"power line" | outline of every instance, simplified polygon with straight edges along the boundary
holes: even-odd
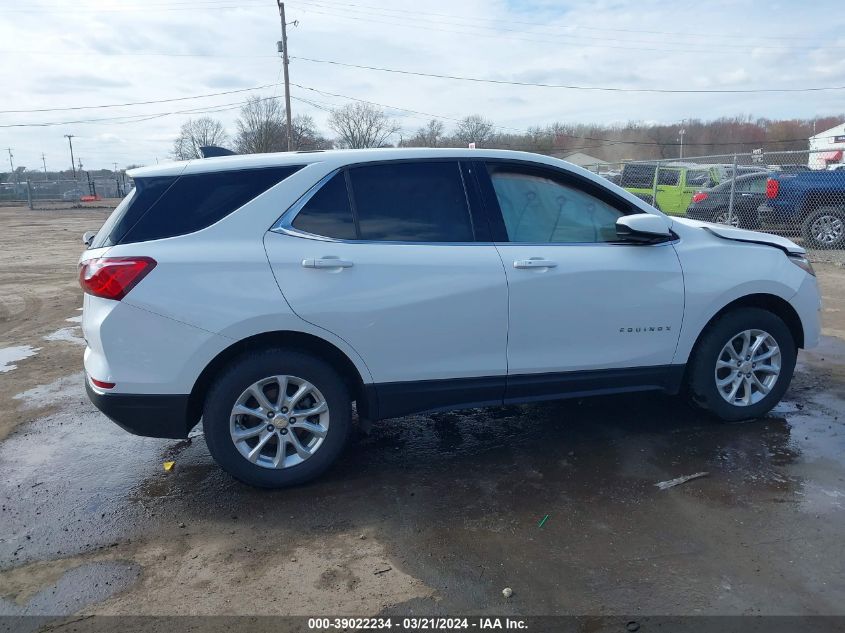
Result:
[[[351,19],[359,19],[352,16],[374,16],[394,20],[413,21],[410,25],[403,21],[399,24],[421,28],[417,23],[424,22],[434,25],[443,25],[495,32],[499,36],[504,32],[531,35],[535,42],[537,34],[557,39],[564,39],[580,41],[600,41],[605,48],[619,48],[606,44],[610,42],[624,43],[626,50],[674,51],[681,50],[685,52],[714,52],[713,47],[697,48],[690,48],[686,42],[681,49],[668,47],[654,48],[645,48],[630,45],[634,44],[658,45],[667,44],[676,44],[676,42],[663,42],[658,40],[618,39],[585,35],[553,33],[547,31],[527,30],[523,28],[511,28],[502,24],[519,24],[506,18],[497,21],[495,26],[483,25],[473,18],[464,18],[468,20],[472,20],[473,24],[455,23],[456,17],[450,16],[445,21],[431,18],[419,17],[429,15],[435,16],[442,15],[417,11],[409,11],[384,8],[373,10],[358,8],[343,8],[350,6],[363,6],[344,3],[326,3],[326,0],[296,0],[296,4],[331,11],[335,17],[345,17]],[[793,50],[801,49],[814,50],[820,47],[838,49],[843,47],[833,44],[828,45],[821,43],[812,46],[749,44],[745,42],[746,36],[742,36],[743,45],[731,46],[720,44],[716,52],[732,50],[746,51],[751,47],[760,49]],[[400,15],[387,14],[383,11],[393,11]],[[550,27],[534,23],[533,26]],[[337,11],[345,12],[338,15]]]
[[[0,114],[53,112],[62,111],[71,111],[93,109],[100,109],[141,105],[176,102],[218,96],[240,93],[264,89],[275,86],[277,84],[266,84],[266,85],[206,94],[183,97],[122,103],[116,104],[109,104],[86,106],[81,106],[54,108],[31,109],[23,110],[0,110]]]
[[[440,25],[433,26],[420,24],[418,19],[409,18],[412,22],[395,21],[400,17],[394,16],[388,16],[392,20],[379,20],[368,15],[360,16],[338,13],[336,8],[321,10],[306,5],[297,7],[299,11],[354,21],[402,27],[439,33],[450,33],[475,37],[493,38],[500,41],[504,38],[532,43],[549,43],[559,46],[567,44],[559,38],[573,36],[558,36],[558,40],[539,37],[537,33],[525,32],[527,37],[503,33],[501,31],[523,32],[512,29],[492,29],[488,27],[477,27],[460,24],[459,27],[485,29],[492,32],[484,32],[450,29]],[[628,45],[623,46],[601,43],[601,49],[614,49],[629,52],[635,50],[650,51],[666,53],[699,53],[711,55],[720,55],[736,57],[738,51],[748,51],[746,47],[730,50],[729,47],[721,46],[705,48],[691,48],[687,46],[680,48],[641,47]],[[788,47],[773,47],[779,50],[788,50]],[[444,21],[443,25],[448,26],[452,24]],[[604,42],[604,38],[592,38]],[[811,51],[820,47],[809,47]]]
[[[325,95],[336,97],[394,110],[455,122],[460,122],[461,119],[399,107],[377,102],[362,99],[350,96],[292,83],[295,87]],[[609,145],[629,145],[669,147],[678,146],[680,143],[651,141],[625,141],[617,139],[610,139],[598,137],[582,136],[560,132],[555,132],[556,135],[578,140],[597,142]],[[763,141],[759,140],[745,141],[715,142],[704,142],[694,143],[685,141],[684,146],[724,146],[774,144],[778,144],[798,142],[806,142],[807,138],[785,139],[774,141]],[[509,127],[492,124],[494,128],[529,135],[536,134],[531,130]],[[594,147],[601,147],[605,145],[597,145],[580,149],[588,149]]]
[[[506,17],[508,24],[517,24],[549,28],[583,30],[599,32],[614,32],[640,34],[666,35],[682,37],[686,39],[690,37],[701,37],[709,39],[718,38],[725,38],[733,40],[740,39],[747,41],[749,37],[748,33],[726,34],[720,34],[707,31],[698,34],[690,31],[684,32],[660,31],[641,29],[632,29],[601,27],[592,27],[576,24],[564,26],[554,26],[547,23],[516,20]],[[477,22],[479,21],[490,22],[500,25],[503,19],[498,18],[488,18],[481,16],[459,16],[452,14],[397,9],[329,0],[320,0],[324,3],[336,6],[348,6],[365,9],[376,9],[382,11],[401,14],[426,15]],[[816,42],[818,46],[824,46],[823,42],[818,44],[818,38],[813,36],[751,36],[752,39],[765,40],[791,40]]]
[[[845,86],[800,88],[729,89],[675,89],[653,88],[631,88],[588,86],[529,82],[483,78],[442,74],[348,63],[335,60],[328,60],[297,56],[289,56],[293,59],[315,63],[319,63],[368,70],[414,76],[482,83],[519,86],[591,91],[674,94],[707,94],[766,93],[785,93],[845,90]]]
[[[64,125],[96,123],[113,124],[123,124],[144,122],[150,120],[178,114],[200,114],[221,112],[236,109],[247,103],[245,100],[231,103],[166,112],[128,115],[113,117],[106,117],[91,119],[84,119],[68,121],[57,121],[33,123],[7,124],[1,124],[0,128],[50,127]],[[271,96],[257,99],[261,102],[282,97]]]

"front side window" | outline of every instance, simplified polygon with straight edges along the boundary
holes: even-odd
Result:
[[[503,217],[509,241],[514,242],[555,243],[589,243],[617,241],[616,222],[623,214],[619,209],[581,190],[562,183],[550,176],[513,170],[491,169],[490,176]]]
[[[454,161],[423,161],[380,164],[350,168],[349,174],[355,211],[359,227],[359,240],[428,242],[471,242],[474,237],[466,196],[458,162]]]
[[[345,175],[341,172],[333,177],[312,196],[299,212],[292,223],[293,228],[316,235],[337,239],[354,240],[357,236],[347,190]]]

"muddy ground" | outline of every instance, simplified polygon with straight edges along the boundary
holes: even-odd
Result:
[[[674,398],[646,394],[410,417],[377,424],[368,436],[358,433],[340,463],[316,483],[287,491],[257,491],[234,481],[213,465],[200,433],[188,442],[133,437],[118,429],[88,403],[83,390],[78,318],[81,294],[75,279],[81,232],[103,223],[106,210],[31,211],[0,208],[0,349],[29,346],[33,356],[0,360],[16,366],[0,376],[0,614],[474,614],[845,614],[845,270],[832,264],[817,267],[825,301],[823,345],[801,356],[795,380],[784,402],[767,418],[736,424],[718,424]],[[654,483],[703,470],[710,475],[668,490],[659,490]],[[161,466],[167,459],[177,463],[169,474]]]

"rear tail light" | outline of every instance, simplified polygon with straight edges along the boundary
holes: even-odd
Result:
[[[102,389],[113,389],[116,385],[115,383],[102,381],[90,377],[92,384],[96,387]]]
[[[87,260],[80,265],[79,281],[82,288],[86,293],[99,297],[119,301],[156,266],[156,261],[148,257],[109,257]]]
[[[777,197],[779,192],[779,181],[772,178],[768,178],[766,185],[766,199],[773,199]]]
[[[696,192],[692,198],[692,201],[698,203],[696,202],[701,202],[707,199],[709,195],[703,192]]]

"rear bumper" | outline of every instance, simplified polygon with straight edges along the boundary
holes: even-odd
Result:
[[[92,388],[90,382],[86,377],[86,390],[89,398],[96,407],[120,427],[129,432],[139,436],[177,439],[186,438],[193,424],[188,422],[188,395],[128,394],[109,394],[99,393]]]

